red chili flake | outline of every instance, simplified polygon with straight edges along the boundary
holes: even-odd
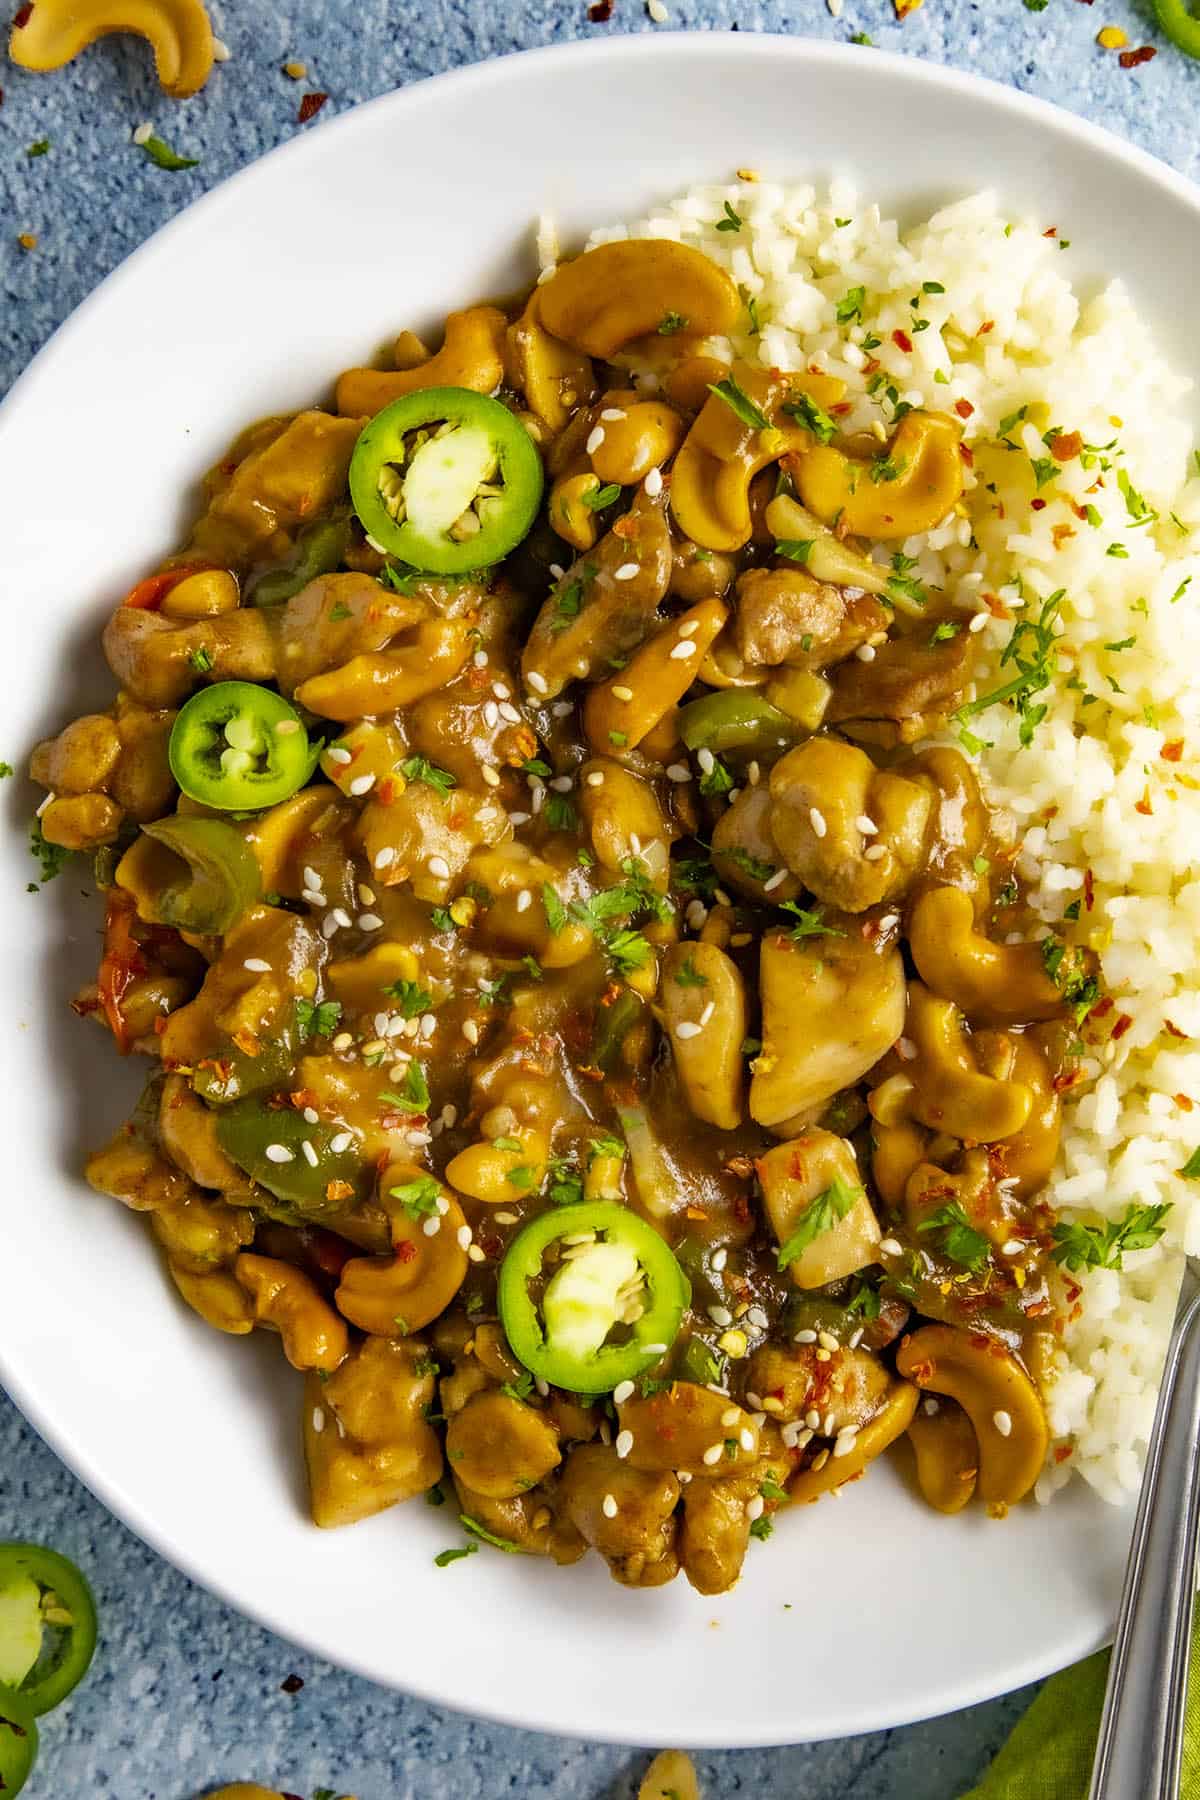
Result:
[[[830,411],[834,414],[839,415],[843,415],[847,413],[851,410],[851,403],[847,402],[841,402],[831,406]]]
[[[904,353],[911,353],[913,349],[912,339],[903,329],[894,329],[891,334],[892,340]]]
[[[995,320],[986,320],[979,327],[976,335],[981,336],[991,332],[994,328]]]
[[[1041,498],[1034,498],[1031,502],[1031,510],[1037,512],[1045,509],[1047,503],[1045,499]]]
[[[970,417],[973,413],[975,409],[972,403],[963,398],[955,402],[955,410],[964,420]]]
[[[1066,1296],[1069,1302],[1074,1302],[1078,1299],[1082,1292],[1081,1287],[1073,1282],[1069,1281],[1066,1284]]]
[[[607,22],[612,16],[613,7],[612,0],[593,0],[588,7],[588,16],[591,21],[597,23]]]
[[[1092,1008],[1089,1014],[1089,1020],[1099,1019],[1104,1017],[1113,1010],[1115,1003],[1111,995],[1106,995]]]
[[[1042,234],[1044,237],[1052,239],[1057,237],[1058,230],[1057,226],[1052,226]]]
[[[1093,872],[1089,866],[1085,871],[1084,878],[1084,890],[1085,908],[1089,913],[1094,909],[1095,884]]]
[[[875,373],[881,366],[878,358],[871,357],[864,363],[862,373],[869,375]]]
[[[961,459],[967,467],[973,467],[974,462],[973,453],[969,447],[965,444],[960,442],[958,445],[958,452]]]
[[[395,1248],[395,1257],[397,1262],[406,1264],[414,1260],[418,1254],[416,1244],[408,1240],[402,1240]]]
[[[1190,1097],[1182,1093],[1178,1093],[1173,1097],[1182,1110],[1189,1113],[1194,1109],[1194,1103]]]
[[[377,802],[385,806],[390,806],[395,798],[395,783],[392,778],[388,778],[376,785],[375,796]]]
[[[302,97],[299,108],[297,118],[300,124],[308,123],[321,109],[329,97],[327,92],[317,92],[308,92]]]
[[[1184,1031],[1168,1019],[1164,1021],[1164,1027],[1168,1034],[1180,1040],[1187,1041],[1190,1035]]]
[[[1175,764],[1180,761],[1184,750],[1184,741],[1182,738],[1165,742],[1160,751],[1161,758]]]
[[[1057,433],[1051,439],[1049,445],[1052,456],[1060,463],[1072,460],[1080,455],[1084,447],[1084,441],[1080,432],[1074,431],[1069,433]]]
[[[13,28],[18,30],[27,25],[32,15],[33,9],[32,3],[26,3],[19,8],[12,21]]]
[[[1055,1462],[1060,1464],[1070,1458],[1073,1453],[1073,1446],[1069,1445],[1060,1445],[1055,1447],[1054,1455]],[[1084,4],[1091,4],[1093,0],[1084,0]]]
[[[304,1685],[304,1680],[294,1673],[290,1673],[280,1685],[283,1692],[290,1694],[294,1694],[300,1691]]]
[[[1135,50],[1122,52],[1119,56],[1118,60],[1121,67],[1128,70],[1136,67],[1153,59],[1157,54],[1156,48],[1149,45],[1144,45]]]
[[[1135,803],[1134,810],[1143,815],[1150,816],[1154,813],[1149,794],[1148,787],[1144,791],[1142,799]]]
[[[1132,1026],[1133,1022],[1132,1016],[1126,1013],[1121,1013],[1115,1022],[1111,1034],[1111,1040],[1116,1041],[1123,1037]]]

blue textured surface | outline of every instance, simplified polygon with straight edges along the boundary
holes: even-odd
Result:
[[[500,1800],[632,1800],[643,1755],[482,1725],[388,1693],[293,1650],[188,1583],[106,1514],[0,1396],[0,1533],[51,1541],[83,1564],[94,1580],[102,1616],[102,1648],[86,1687],[43,1728],[43,1755],[28,1800],[104,1795],[116,1800],[189,1800],[221,1781],[255,1778],[304,1794],[325,1784],[369,1800]],[[233,55],[196,99],[179,104],[161,96],[143,45],[110,37],[52,78],[4,69],[0,134],[0,391],[102,276],[191,199],[267,149],[361,101],[430,73],[519,48],[651,27],[639,0],[615,0],[611,23],[590,24],[582,0],[524,0],[502,9],[481,0],[429,0],[423,7],[313,0],[275,7],[249,1],[214,18]],[[1009,81],[1106,124],[1191,175],[1200,174],[1200,67],[1175,54],[1148,21],[1148,9],[1122,0],[1052,0],[1036,14],[1017,0],[930,0],[900,27],[885,0],[848,0],[839,21],[817,0],[669,0],[672,27],[787,31],[843,40],[865,31],[879,44]],[[750,1793],[776,1800],[951,1800],[976,1778],[1030,1697],[1027,1692],[930,1724],[824,1746],[708,1755],[699,1759],[705,1800]],[[130,130],[144,119],[200,166],[183,174],[158,171],[130,142]],[[1111,23],[1160,50],[1156,60],[1129,72],[1094,45],[1097,29]],[[298,102],[311,89],[331,96],[312,124],[297,126]],[[286,59],[306,62],[310,76],[296,83],[280,71]],[[294,1671],[305,1685],[291,1696],[279,1684]],[[50,151],[31,160],[26,147],[46,137]],[[19,249],[18,233],[36,234],[35,250]]]

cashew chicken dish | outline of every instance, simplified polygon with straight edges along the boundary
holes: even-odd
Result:
[[[651,237],[610,241],[555,265],[525,299],[449,313],[436,354],[405,329],[384,367],[342,373],[331,405],[250,425],[211,472],[189,539],[115,607],[102,638],[117,697],[33,751],[44,844],[95,853],[106,911],[99,975],[74,1003],[152,1069],[137,1113],[86,1165],[91,1187],[146,1215],[181,1299],[220,1332],[276,1331],[295,1370],[314,1523],[339,1527],[422,1495],[448,1503],[468,1535],[442,1562],[486,1544],[570,1564],[596,1549],[621,1584],[727,1590],[779,1511],[835,1493],[903,1438],[897,1471],[944,1514],[974,1504],[998,1517],[1032,1490],[1050,1445],[1042,1385],[1061,1299],[1061,1245],[1045,1192],[1098,967],[1087,946],[1033,934],[1011,816],[987,804],[962,729],[976,699],[977,615],[913,577],[907,545],[963,510],[962,416],[914,405],[877,430],[847,429],[844,382],[813,367],[784,372],[730,350],[746,301],[725,267],[686,243]]]

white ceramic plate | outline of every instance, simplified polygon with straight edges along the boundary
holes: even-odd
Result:
[[[885,1467],[840,1499],[785,1519],[730,1596],[703,1600],[684,1584],[641,1594],[617,1588],[595,1558],[570,1572],[492,1553],[438,1571],[431,1557],[458,1536],[452,1520],[418,1503],[341,1533],[317,1533],[304,1517],[297,1420],[299,1387],[271,1341],[229,1342],[206,1329],[170,1292],[141,1222],[81,1184],[81,1156],[122,1118],[137,1077],[64,1002],[96,964],[96,920],[69,877],[31,897],[16,792],[0,890],[3,1135],[7,1178],[0,1193],[0,1372],[35,1425],[110,1507],[185,1571],[288,1637],[383,1682],[509,1722],[630,1742],[750,1745],[851,1734],[963,1706],[1041,1676],[1100,1645],[1114,1612],[1129,1520],[1073,1488],[1047,1512],[1028,1505],[1001,1526],[974,1513],[949,1522],[926,1510]],[[866,194],[909,214],[983,184],[1062,229],[1079,279],[1124,274],[1182,362],[1191,348],[1182,296],[1200,292],[1200,198],[1183,179],[1072,117],[982,81],[880,53],[773,38],[693,35],[628,38],[491,62],[378,101],[276,152],[190,209],[108,279],[37,359],[0,414],[5,614],[3,754],[11,759],[111,686],[96,644],[105,609],[177,538],[197,477],[244,421],[321,397],[332,374],[397,330],[532,277],[531,220],[541,208],[557,213],[568,238],[690,184],[749,165],[782,178],[849,173]]]

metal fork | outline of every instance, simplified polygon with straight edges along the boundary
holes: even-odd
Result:
[[[1150,1440],[1116,1629],[1089,1800],[1177,1800],[1180,1790],[1181,1761],[1200,1517],[1200,1261],[1188,1258]]]

